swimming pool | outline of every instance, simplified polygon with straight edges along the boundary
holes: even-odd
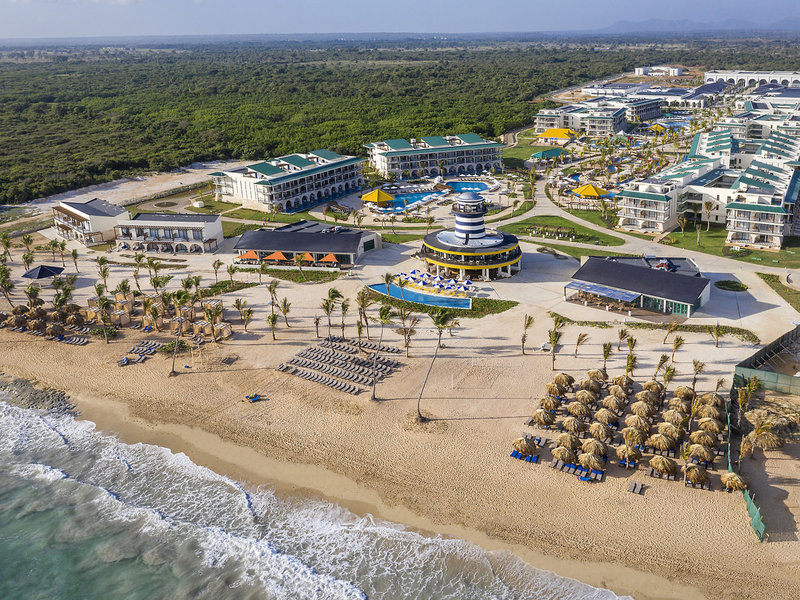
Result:
[[[402,289],[402,295],[399,287],[390,283],[388,295],[394,298],[427,305],[440,307],[464,309],[471,309],[472,298],[446,296],[437,294],[429,294],[414,290],[407,287]],[[387,295],[386,284],[373,284],[368,287],[382,295]]]
[[[473,192],[479,192],[488,190],[489,186],[486,182],[480,181],[453,181],[444,183],[452,188],[457,193],[472,191]]]

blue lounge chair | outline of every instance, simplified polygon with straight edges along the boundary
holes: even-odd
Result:
[[[580,476],[580,479],[581,481],[590,482],[592,481],[592,478],[587,476]]]
[[[519,452],[515,450],[514,449],[510,455],[510,456],[514,458],[517,458],[519,454]]]
[[[530,461],[531,463],[538,464],[539,460],[539,455],[535,455],[533,456],[532,456]]]

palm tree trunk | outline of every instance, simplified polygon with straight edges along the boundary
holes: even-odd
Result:
[[[372,387],[371,400],[376,400],[377,373],[376,374],[377,361],[379,350],[375,350],[373,358],[372,371]],[[379,339],[379,343],[378,345],[380,349],[382,342],[384,330],[384,325],[382,322],[381,327],[381,333]]]
[[[422,416],[420,408],[421,398],[423,393],[434,363],[438,353],[439,344],[437,344],[428,370],[422,384],[418,397],[417,405],[418,419],[421,423],[428,420]]]

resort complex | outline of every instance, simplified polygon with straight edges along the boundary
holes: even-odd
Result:
[[[119,220],[114,228],[116,243],[118,249],[148,252],[188,253],[207,253],[216,251],[223,238],[222,222],[220,215],[157,213],[139,213],[131,218]]]
[[[306,209],[335,199],[360,189],[364,185],[363,159],[353,156],[343,156],[329,150],[321,149],[305,154],[293,154],[231,170],[213,172],[211,176],[217,194],[241,203],[243,207],[266,212],[289,212]]]
[[[125,218],[129,216],[127,211],[123,208],[100,199],[96,198],[84,203],[61,201],[53,210],[53,218],[56,232],[58,236],[65,240],[75,240],[85,246],[97,245],[111,241],[114,237],[114,228],[120,218]]]
[[[734,70],[712,70],[705,73],[704,78],[707,83],[718,82],[724,82],[742,87],[746,87],[767,84],[778,84],[789,87],[800,87],[800,72],[794,71],[756,71]]]
[[[498,172],[502,170],[501,157],[502,144],[485,139],[473,133],[446,136],[433,136],[407,140],[403,139],[393,139],[365,144],[371,166],[385,177],[393,177],[399,179],[474,174],[493,170]]]

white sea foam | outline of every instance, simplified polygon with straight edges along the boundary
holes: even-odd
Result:
[[[613,593],[532,568],[507,552],[487,552],[466,541],[420,535],[398,524],[357,516],[337,505],[321,501],[278,497],[268,489],[246,490],[238,483],[194,463],[186,456],[158,446],[122,443],[114,437],[96,432],[93,424],[66,416],[46,415],[0,402],[0,468],[10,475],[46,484],[49,497],[82,506],[80,528],[91,528],[98,519],[136,528],[137,536],[131,536],[130,547],[106,552],[108,560],[138,552],[152,557],[158,545],[168,544],[175,564],[197,560],[208,573],[225,572],[226,590],[255,585],[268,598],[350,599],[355,598],[420,599],[492,599],[503,600],[580,598],[590,600],[609,600],[617,598]],[[141,541],[141,535],[153,541],[148,545]]]

